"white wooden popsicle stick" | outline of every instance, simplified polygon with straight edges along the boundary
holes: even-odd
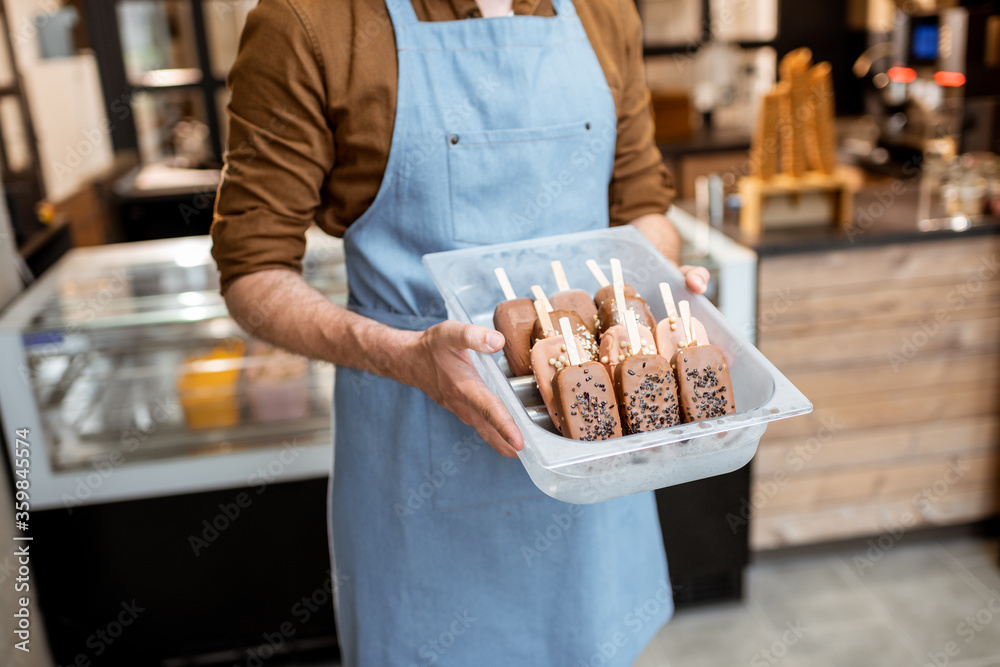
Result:
[[[659,285],[663,302],[666,310],[667,316],[676,318],[678,314],[674,302],[669,284],[662,282]]]
[[[550,263],[557,285],[557,290],[561,292],[570,290],[570,286],[567,279],[560,260],[555,260]]]
[[[694,339],[691,322],[690,304],[687,300],[683,300],[678,303],[682,322],[683,330],[685,335],[686,345],[691,346],[697,345],[697,341]]]
[[[616,308],[618,312],[618,320],[623,323],[626,321],[625,309],[626,311],[626,303],[624,293],[624,282],[622,272],[621,262],[616,258],[612,258],[610,261],[612,273],[612,278],[614,287],[615,301]]]
[[[626,315],[626,328],[628,333],[629,343],[632,355],[638,355],[641,351],[641,340],[638,329],[638,325],[636,315],[634,309],[628,309]]]
[[[516,293],[513,288],[504,269],[501,267],[496,267],[494,272],[504,294],[506,300],[514,300],[517,298]]]
[[[537,285],[532,285],[531,290],[537,301],[541,301],[544,307],[547,312],[552,312],[553,308],[541,286]]]
[[[582,362],[577,348],[577,344],[571,329],[570,321],[568,317],[562,317],[559,321],[561,332],[568,356],[571,365],[578,365]]]
[[[586,265],[601,287],[605,287],[611,284],[596,261],[592,259],[587,259]]]
[[[535,300],[533,303],[536,313],[541,324],[543,332],[555,330],[550,318],[549,314],[541,300]]]

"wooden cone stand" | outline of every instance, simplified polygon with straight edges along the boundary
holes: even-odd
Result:
[[[782,81],[763,97],[752,142],[750,174],[740,180],[738,187],[742,205],[740,219],[741,231],[756,237],[767,227],[818,224],[850,225],[853,217],[853,199],[863,182],[863,176],[857,169],[837,164],[835,148],[834,105],[830,64],[825,62],[811,67],[811,51],[803,48],[791,52],[780,63]],[[827,219],[816,216],[801,205],[805,200],[828,198]],[[786,209],[780,218],[774,217],[775,208]],[[781,173],[775,173],[780,163]]]

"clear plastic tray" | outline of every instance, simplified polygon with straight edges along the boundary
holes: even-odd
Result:
[[[768,422],[811,412],[812,405],[755,347],[731,325],[707,299],[688,292],[681,274],[636,230],[629,226],[424,255],[424,264],[443,297],[451,319],[492,327],[492,314],[503,295],[493,273],[495,267],[504,267],[518,296],[530,296],[530,285],[539,284],[550,294],[556,287],[549,261],[560,259],[571,287],[594,292],[599,286],[584,264],[593,257],[610,277],[610,258],[622,260],[624,278],[644,296],[658,321],[667,315],[659,295],[658,282],[668,282],[676,300],[689,299],[693,315],[702,321],[712,343],[722,349],[729,362],[737,411],[735,415],[597,442],[580,442],[556,434],[531,377],[512,378],[502,352],[491,355],[473,353],[473,361],[488,387],[502,399],[518,426],[526,444],[519,457],[534,483],[546,494],[566,502],[586,504],[735,471],[751,460]]]

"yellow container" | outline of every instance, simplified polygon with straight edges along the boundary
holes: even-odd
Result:
[[[210,354],[188,357],[184,363],[185,370],[177,377],[177,389],[188,427],[192,429],[205,429],[230,427],[238,424],[240,420],[237,387],[240,371],[238,360],[243,358],[245,346],[241,340],[231,345],[220,344]]]

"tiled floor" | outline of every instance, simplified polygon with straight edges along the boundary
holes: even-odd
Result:
[[[796,556],[754,564],[747,572],[747,593],[743,602],[681,611],[656,637],[634,667],[726,667],[746,664],[752,667],[1000,667],[1000,572],[997,542],[969,539],[913,544],[885,540],[885,549],[867,547],[820,556]]]

